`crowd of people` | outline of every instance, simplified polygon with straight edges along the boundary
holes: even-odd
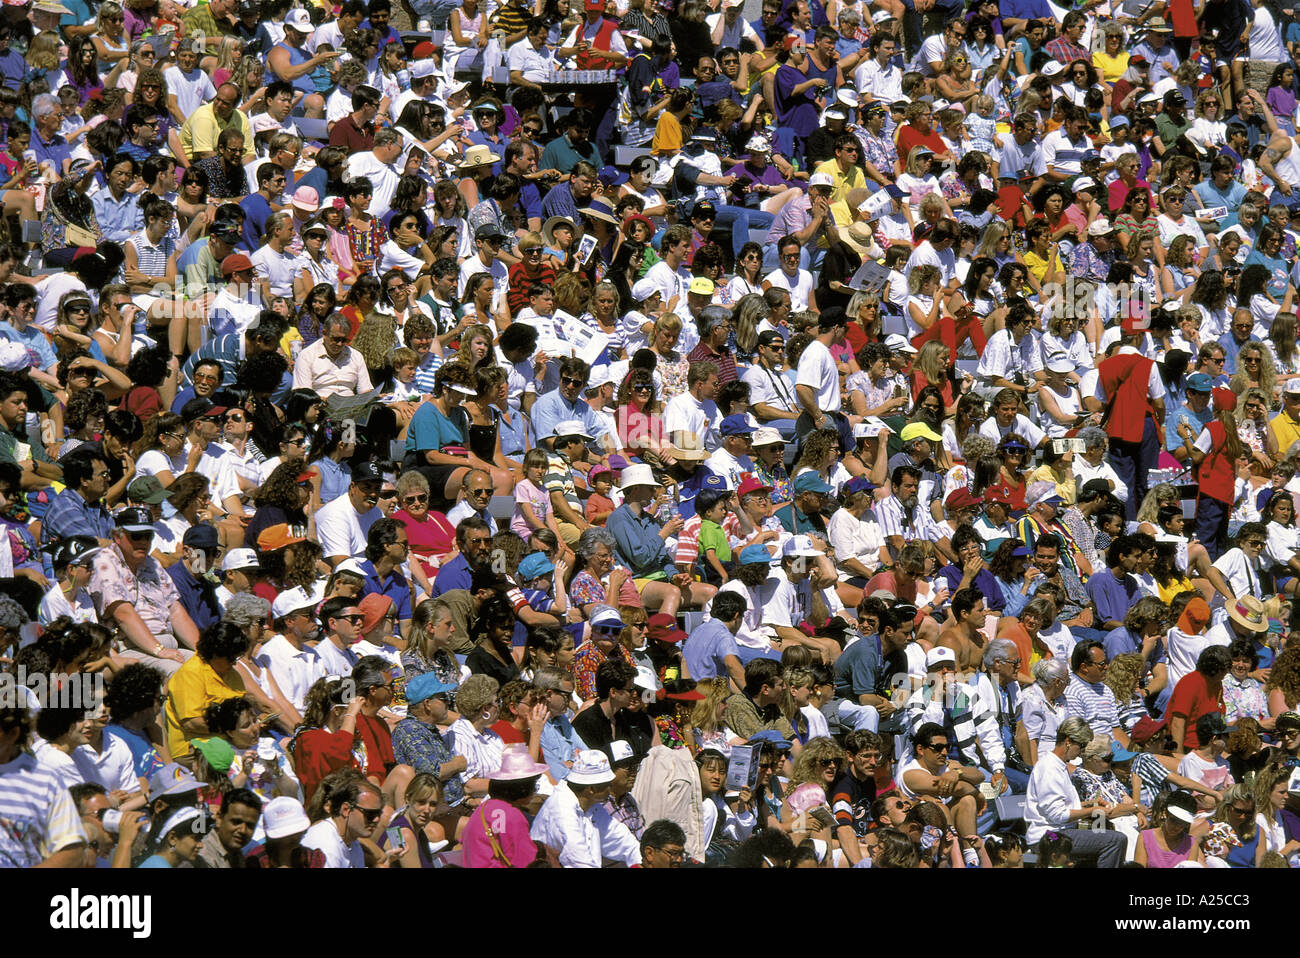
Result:
[[[1300,577],[1300,377],[1296,304],[1300,273],[1299,23],[1269,0],[1127,1],[1065,10],[1045,0],[761,0],[474,0],[360,0],[291,6],[292,0],[26,0],[0,11],[0,127],[6,243],[0,244],[0,865],[87,867],[1295,867],[1300,864],[1300,647],[1289,644]]]

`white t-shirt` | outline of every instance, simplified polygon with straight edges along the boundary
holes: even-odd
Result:
[[[170,472],[174,478],[185,472],[187,463],[183,455],[170,459],[165,453],[158,449],[151,449],[142,454],[136,464],[136,473],[138,477],[153,476],[165,471]]]
[[[43,624],[47,624],[64,615],[69,616],[76,623],[97,622],[98,618],[94,604],[88,593],[83,589],[78,589],[70,602],[60,585],[56,583],[43,597],[38,608],[38,619]]]
[[[359,514],[353,506],[349,495],[345,494],[324,505],[316,514],[318,537],[325,557],[340,555],[358,557],[364,554],[368,530],[375,521],[383,516],[377,506],[364,514]]]
[[[215,98],[216,91],[208,74],[196,66],[190,74],[183,73],[177,65],[165,69],[164,74],[168,93],[175,96],[182,115],[189,116],[201,106]]]
[[[288,251],[276,252],[268,243],[255,251],[250,258],[253,265],[255,278],[267,280],[271,294],[281,296],[293,296],[293,280],[297,272],[295,268],[297,257]]]
[[[337,827],[331,819],[324,819],[311,826],[300,841],[300,845],[304,848],[321,850],[325,855],[325,868],[365,868],[364,852],[358,841],[349,845],[345,844],[338,832]]]
[[[382,219],[390,212],[390,205],[401,173],[393,166],[380,162],[371,150],[351,155],[348,161],[347,168],[348,179],[367,179],[372,184],[373,190],[372,200],[369,211],[372,216]]]
[[[810,387],[814,390],[817,407],[824,411],[835,411],[840,409],[839,379],[837,366],[827,346],[818,339],[814,339],[806,348],[800,357],[797,369],[796,387],[801,385]]]
[[[809,298],[814,289],[813,277],[810,271],[803,269],[798,270],[796,276],[792,278],[779,267],[762,278],[773,287],[789,290],[791,297],[791,312],[801,312],[808,308]]]

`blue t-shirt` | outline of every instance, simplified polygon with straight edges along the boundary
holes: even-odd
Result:
[[[1131,575],[1125,575],[1122,580],[1118,580],[1109,570],[1090,576],[1085,588],[1088,595],[1095,606],[1099,623],[1112,620],[1122,622],[1135,601],[1138,590],[1137,580]]]
[[[693,679],[724,677],[728,675],[725,660],[728,655],[739,657],[739,651],[733,635],[728,628],[716,619],[712,619],[697,627],[683,643],[683,656]]]
[[[1270,270],[1271,278],[1266,289],[1276,299],[1281,300],[1285,294],[1288,283],[1289,267],[1285,260],[1279,257],[1269,257],[1256,248],[1247,257],[1244,265],[1261,264]]]
[[[134,731],[115,724],[110,724],[105,727],[105,733],[121,739],[131,752],[135,775],[147,779],[164,766],[155,746],[145,737]]]
[[[258,192],[248,194],[238,205],[247,213],[242,233],[242,238],[246,249],[257,250],[262,244],[262,237],[265,231],[265,222],[272,212],[269,202]]]

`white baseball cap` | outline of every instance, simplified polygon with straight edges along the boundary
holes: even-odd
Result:
[[[834,182],[830,174],[826,173],[814,173],[810,178],[809,183],[809,187],[822,187],[833,188]]]

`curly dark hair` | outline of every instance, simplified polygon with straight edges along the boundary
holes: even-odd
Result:
[[[283,375],[288,368],[287,360],[277,351],[270,351],[251,356],[242,363],[238,371],[235,385],[254,394],[269,395],[279,388]]]
[[[203,712],[203,719],[211,734],[226,737],[238,727],[241,717],[246,713],[257,715],[256,707],[248,699],[241,697],[227,698],[208,706]]]
[[[132,357],[127,366],[126,373],[134,386],[145,386],[157,389],[166,378],[171,357],[170,349],[164,344],[149,348],[142,349]]]
[[[196,648],[199,657],[205,662],[211,662],[215,657],[234,661],[249,648],[249,639],[242,630],[228,622],[216,622],[209,626],[199,637]]]
[[[114,675],[107,689],[104,700],[112,722],[119,723],[142,710],[157,707],[164,679],[163,673],[157,668],[140,663],[132,663],[125,666]]]
[[[76,393],[70,397],[64,412],[64,425],[69,432],[75,433],[83,429],[90,421],[108,414],[108,402],[103,392],[92,387]]]
[[[1014,558],[1012,554],[1016,549],[1023,546],[1022,542],[1011,537],[1001,543],[989,562],[989,569],[995,576],[1004,582],[1010,583],[1012,579],[1012,565]]]
[[[282,583],[285,588],[300,586],[310,589],[318,578],[317,565],[324,554],[319,543],[312,540],[307,540],[278,550],[270,551],[258,550],[259,560],[263,573],[270,581]]]
[[[253,496],[253,501],[256,506],[277,506],[290,515],[291,524],[304,523],[306,518],[299,503],[299,490],[297,478],[302,473],[302,466],[294,463],[280,463]]]

